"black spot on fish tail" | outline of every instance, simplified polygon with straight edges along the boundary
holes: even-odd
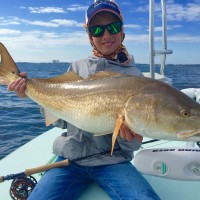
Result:
[[[21,74],[20,73],[19,69],[17,69],[17,75]],[[16,74],[15,71],[12,71],[12,74]]]

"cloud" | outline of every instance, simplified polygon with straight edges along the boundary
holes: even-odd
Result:
[[[28,9],[30,12],[31,13],[37,14],[41,14],[48,13],[46,14],[53,13],[65,13],[69,11],[74,12],[81,11],[85,11],[88,7],[89,6],[84,6],[77,4],[74,4],[70,5],[65,9],[61,7],[28,7]],[[20,6],[20,9],[27,9],[26,7],[22,6]]]
[[[17,35],[21,34],[21,31],[17,30],[9,29],[0,29],[0,35]]]
[[[72,26],[79,27],[83,27],[83,24],[81,23],[79,23],[75,20],[60,19],[55,19],[50,21],[57,24],[60,26]]]
[[[177,3],[173,0],[169,0],[166,2],[167,18],[168,20],[173,21],[179,21],[183,20],[188,21],[200,21],[200,3],[198,0],[193,2],[194,3],[189,3],[185,4],[184,2],[182,3]],[[138,12],[148,13],[149,11],[149,6],[147,5],[140,5],[142,6],[138,6],[136,10]],[[155,15],[161,15],[161,5],[162,4],[158,3],[153,4],[155,5],[154,9],[155,11]]]
[[[136,9],[136,13],[137,12],[149,13],[149,6],[150,5],[146,4],[146,1],[145,3],[144,1],[145,5],[138,6]],[[161,7],[160,3],[154,3],[154,8],[155,12],[157,12],[161,11]]]
[[[71,5],[68,7],[67,8],[68,11],[76,12],[77,11],[87,11],[85,10],[89,7],[87,6],[83,6],[76,4],[72,4],[74,5]]]
[[[83,31],[70,32],[66,33],[61,33],[42,31],[27,31],[14,35],[15,34],[9,35],[7,34],[1,35],[1,41],[7,48],[15,61],[23,61],[31,62],[29,61],[38,62],[47,62],[53,59],[59,59],[64,61],[68,58],[67,62],[71,59],[75,59],[79,58],[84,55],[84,57],[88,56],[86,49],[90,48],[91,48],[87,34]],[[79,50],[81,49],[85,49],[84,51]],[[76,50],[74,53],[74,48]],[[12,31],[14,30],[10,30],[10,32]]]
[[[37,20],[33,20],[21,19],[17,17],[9,17],[5,18],[1,17],[0,20],[0,26],[18,25],[24,25],[22,24],[30,25],[46,27],[53,28],[57,28],[62,26],[67,27],[82,27],[83,25],[83,23],[80,23],[75,20],[59,19],[55,19],[48,21]]]
[[[40,14],[43,13],[65,13],[64,9],[60,7],[28,7],[28,8],[31,14],[32,13]]]
[[[32,25],[38,26],[49,27],[54,27],[56,28],[61,26],[70,27],[82,27],[82,24],[77,22],[76,20],[72,20],[58,19],[54,19],[46,22],[44,21],[38,21],[22,20],[22,21],[27,24]]]
[[[129,42],[139,43],[144,43],[148,42],[149,38],[149,35],[147,34],[133,35],[135,34],[126,34],[125,39],[125,43],[131,43]]]
[[[9,29],[0,29],[1,40],[13,45],[14,46],[19,46],[40,48],[42,46],[48,48],[46,47],[61,45],[59,46],[68,45],[88,45],[89,43],[87,34],[83,31],[78,31],[63,33],[52,32],[40,31],[23,31],[25,32]]]
[[[167,25],[167,30],[177,29],[178,28],[182,28],[182,26],[180,25],[169,25],[168,27]],[[163,31],[163,27],[161,26],[155,26],[154,31],[157,32],[162,32]]]
[[[134,3],[126,1],[124,1],[120,4],[124,6],[129,6],[129,7],[134,5]]]
[[[169,36],[168,39],[170,41],[172,41],[184,43],[199,43],[200,41],[200,36],[196,36],[185,34],[177,34],[179,35]]]
[[[46,27],[55,27],[55,28],[59,27],[59,24],[55,23],[51,21],[46,21],[48,22],[37,20],[34,21],[21,19],[21,22],[25,23],[23,24],[32,25]]]
[[[183,20],[190,21],[200,21],[200,4],[198,2],[194,3],[188,3],[184,5],[179,3],[176,3],[172,0],[170,1],[169,1],[167,5],[167,12],[168,20],[175,21],[179,21]]]
[[[18,7],[21,9],[27,9],[25,8],[27,7],[23,6]]]
[[[131,24],[125,24],[124,27],[127,28],[140,29],[141,27],[141,25]]]
[[[20,23],[19,19],[16,17],[10,17],[4,18],[6,17],[0,17],[0,26],[4,26],[15,25],[19,25]]]
[[[200,36],[195,36],[187,34],[177,34],[173,36],[168,36],[168,41],[178,42],[185,43],[199,43],[200,41]],[[140,35],[132,34],[126,34],[125,41],[125,43],[129,43],[128,44],[132,42],[135,43],[148,43],[149,39],[149,35],[147,34],[138,34]],[[155,36],[155,42],[157,42],[162,41],[162,36]]]
[[[21,31],[10,29],[0,29],[1,40],[5,45],[8,49],[13,57],[15,61],[24,61],[43,62],[48,61],[54,59],[66,60],[68,58],[77,60],[77,58],[84,57],[88,56],[91,47],[88,38],[87,34],[83,31],[71,31],[63,33],[59,32],[35,31]],[[148,34],[126,34],[125,42],[124,44],[131,49],[134,45],[135,47],[139,46],[143,48],[148,46],[148,42],[149,38]],[[178,43],[182,43],[195,44],[200,41],[200,36],[184,35],[176,35],[168,37],[168,41],[173,45],[173,42]],[[155,37],[155,42],[159,44],[162,39],[159,35]]]

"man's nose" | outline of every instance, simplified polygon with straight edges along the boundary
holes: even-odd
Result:
[[[111,35],[107,29],[105,29],[103,36],[104,37],[111,37]]]

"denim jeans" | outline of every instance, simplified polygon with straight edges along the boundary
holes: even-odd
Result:
[[[28,200],[73,200],[79,197],[79,196],[84,190],[87,187],[93,182],[95,181],[104,191],[108,193],[112,200],[158,200],[160,199],[148,183],[143,177],[130,162],[125,162],[123,163],[103,166],[91,167],[80,166],[74,163],[70,163],[70,165],[66,167],[57,168],[47,171],[38,183],[29,197]],[[59,157],[57,161],[64,159]]]

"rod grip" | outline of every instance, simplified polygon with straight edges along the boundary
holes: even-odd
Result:
[[[3,176],[0,176],[0,183],[4,182]]]
[[[61,161],[49,164],[48,164],[41,166],[33,168],[27,169],[25,171],[26,176],[30,176],[34,174],[42,172],[55,168],[67,166],[69,165],[69,160],[67,159],[62,161]]]

